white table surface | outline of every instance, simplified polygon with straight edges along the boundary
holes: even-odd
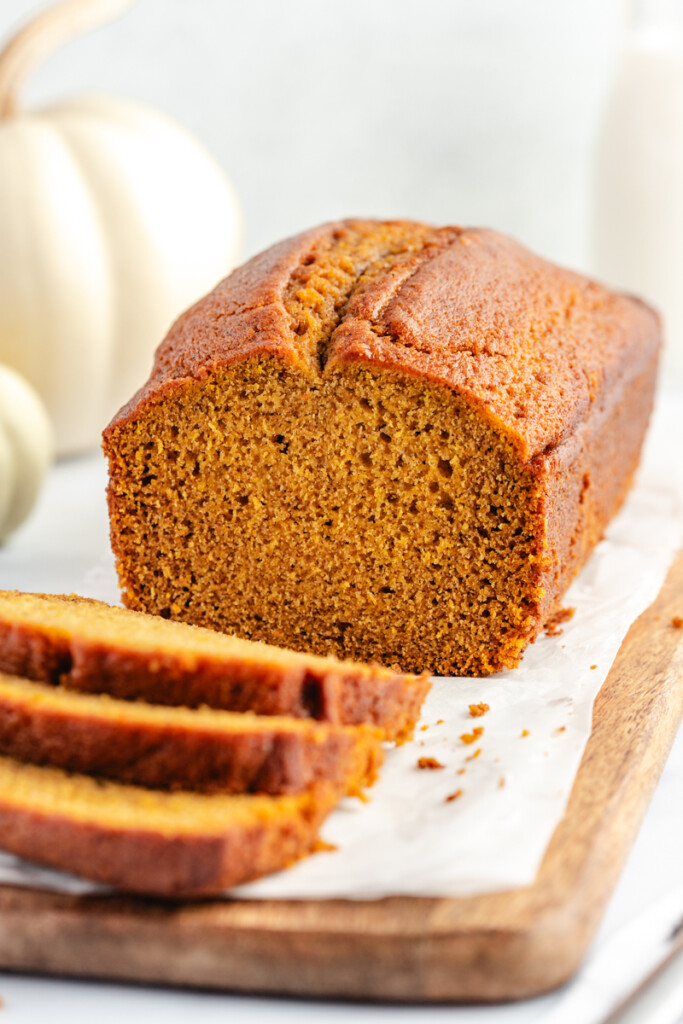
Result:
[[[218,1021],[284,1024],[291,1022],[334,1022],[353,1018],[354,1024],[370,1021],[448,1021],[454,1024],[530,1024],[541,1021],[562,995],[553,995],[522,1003],[495,1007],[418,1007],[305,1001],[166,990],[158,988],[60,980],[0,974],[1,1019],[12,1024],[34,1024],[47,1018],[51,1024],[77,1024],[95,1019],[98,1024],[163,1016],[164,1024],[191,1020],[195,1024]],[[108,530],[104,492],[106,476],[102,459],[95,455],[63,462],[53,470],[32,517],[0,551],[0,588],[60,592],[77,591],[86,572],[107,550]],[[683,881],[683,817],[680,804],[683,791],[683,738],[679,735],[596,942]],[[676,992],[680,994],[680,1017],[672,1016],[669,1024],[677,1024],[683,1017],[683,957],[673,963],[638,1006],[623,1016],[623,1024],[653,1024],[658,1008]]]

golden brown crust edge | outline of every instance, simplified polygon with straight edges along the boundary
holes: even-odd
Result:
[[[637,469],[643,441],[653,406],[658,357],[655,351],[648,365],[617,389],[612,401],[594,410],[592,415],[573,438],[535,461],[539,479],[544,482],[543,501],[539,511],[545,522],[546,553],[539,582],[543,590],[537,635],[551,614],[558,608],[565,591],[587,560],[613,517],[623,504]]]
[[[293,668],[235,658],[197,657],[191,667],[155,648],[145,651],[92,643],[76,636],[64,636],[49,628],[25,626],[0,615],[0,671],[44,683],[63,685],[87,693],[106,693],[118,699],[146,701],[155,704],[192,707],[205,706],[232,711],[250,711],[264,715],[287,715],[344,725],[370,725],[380,729],[386,739],[402,742],[411,737],[430,683],[427,674],[417,677],[363,665],[362,678],[352,666],[341,662],[331,663],[329,670],[322,670],[319,663],[307,661],[304,655]]]
[[[403,373],[455,390],[512,440],[525,463],[569,437],[588,416],[594,404],[607,401],[616,382],[641,372],[660,346],[660,326],[657,314],[638,299],[612,291],[596,282],[544,260],[506,236],[489,229],[452,227],[434,228],[412,222],[348,220],[323,225],[274,245],[236,270],[177,320],[158,349],[150,380],[113,419],[103,434],[106,453],[114,432],[188,379],[205,379],[218,369],[246,359],[274,356],[310,375],[323,374],[337,365],[354,361]],[[285,302],[286,289],[296,271],[357,230],[381,230],[387,226],[426,232],[423,247],[349,297],[318,364],[294,330]]]
[[[370,729],[314,725],[295,732],[284,729],[274,721],[271,728],[252,728],[248,717],[237,732],[220,732],[202,717],[191,725],[157,719],[143,722],[99,716],[95,708],[75,713],[31,699],[33,695],[0,693],[0,753],[31,764],[53,766],[69,772],[88,774],[154,789],[180,789],[204,792],[284,794],[297,794],[326,781],[341,791],[356,794],[375,781],[382,758],[382,745]]]
[[[319,828],[338,796],[326,788],[298,798],[296,811],[264,821],[228,826],[222,834],[168,836],[150,831],[109,828],[73,819],[59,814],[43,814],[7,803],[0,798],[0,831],[3,849],[25,859],[131,893],[170,899],[184,899],[208,896],[285,868],[316,849]]]

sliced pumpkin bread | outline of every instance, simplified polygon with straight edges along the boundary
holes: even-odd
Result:
[[[0,673],[0,753],[21,760],[153,788],[196,790],[208,792],[259,792],[273,795],[299,793],[321,782],[329,782],[343,792],[355,795],[373,783],[384,754],[377,732],[369,727],[347,727],[308,720],[222,711],[207,708],[191,709],[117,700],[108,696],[84,694]]]
[[[74,689],[163,705],[201,706],[266,715],[287,715],[350,725],[366,723],[379,727],[386,739],[401,741],[411,736],[430,682],[426,675],[408,675],[386,668],[303,654],[197,627],[75,596],[29,594],[0,590],[0,671],[42,682],[65,685]]]
[[[338,798],[339,791],[327,785],[295,796],[213,795],[179,792],[170,793],[100,781],[84,775],[72,775],[55,768],[37,767],[0,756],[0,845],[4,850],[43,865],[73,873],[133,893],[169,898],[206,896],[288,866],[315,849],[319,826]]]

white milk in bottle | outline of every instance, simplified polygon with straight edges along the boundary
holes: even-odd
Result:
[[[609,284],[641,296],[657,308],[664,319],[665,351],[662,377],[665,385],[683,385],[683,0],[643,0],[630,6],[630,22],[624,41],[617,77],[607,106],[598,143],[593,222],[593,267],[595,275]]]

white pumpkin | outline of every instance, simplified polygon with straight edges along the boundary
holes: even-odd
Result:
[[[69,0],[40,14],[0,53],[0,360],[21,372],[42,396],[55,425],[58,454],[74,453],[94,446],[111,415],[144,383],[151,366],[153,351],[176,316],[232,269],[238,252],[239,212],[231,186],[214,160],[186,132],[160,114],[128,100],[109,98],[76,98],[36,112],[17,112],[17,87],[38,58],[65,39],[127,7],[131,0]]]
[[[6,367],[0,365],[0,543],[4,542],[12,531],[22,523],[33,507],[52,457],[53,444],[52,427],[44,406],[37,394],[20,375]]]

